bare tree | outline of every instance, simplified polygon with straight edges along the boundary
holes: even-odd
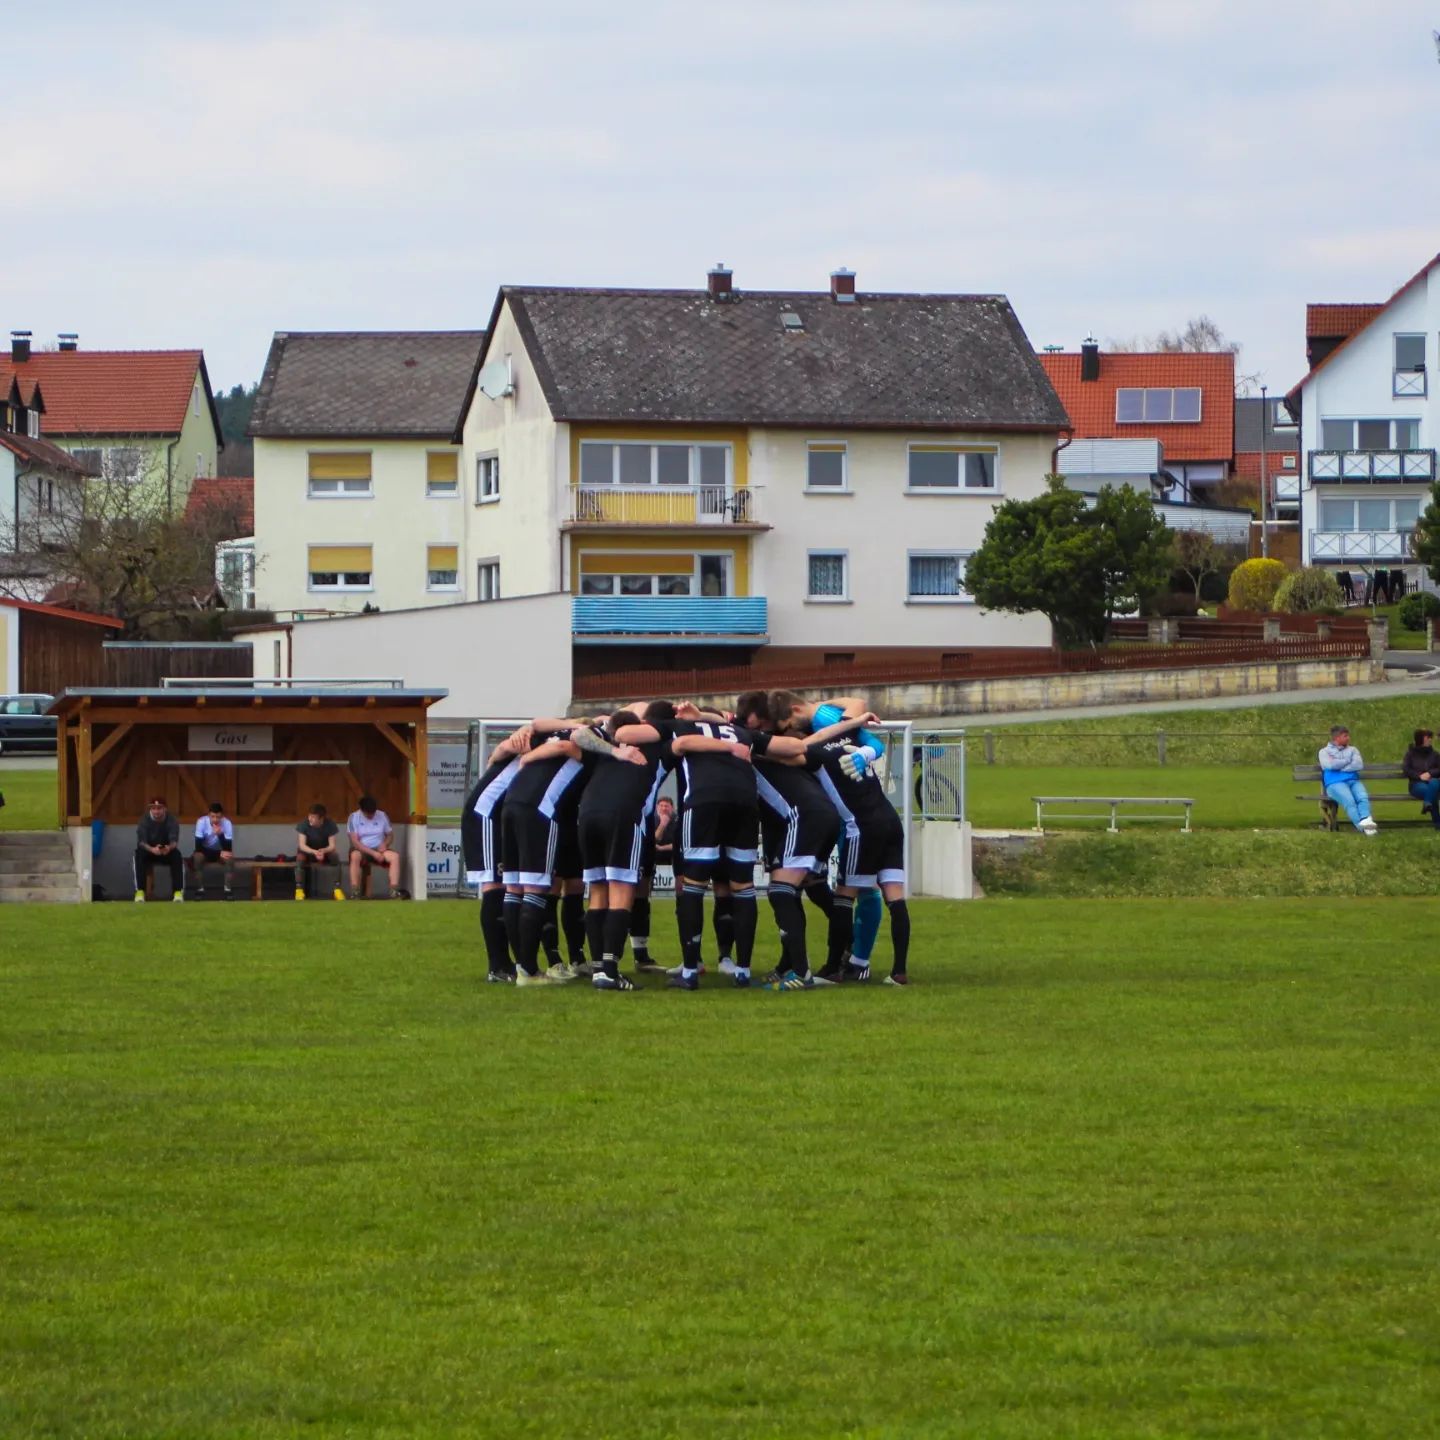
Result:
[[[1237,357],[1235,392],[1237,396],[1249,396],[1259,388],[1260,372],[1244,373],[1239,368],[1240,343],[1229,340],[1215,321],[1204,314],[1192,318],[1176,331],[1161,330],[1154,335],[1107,340],[1107,348],[1118,353],[1148,352],[1169,353],[1231,353]]]
[[[1208,576],[1219,573],[1220,561],[1214,537],[1202,530],[1180,530],[1175,532],[1172,541],[1173,567],[1186,575],[1193,585],[1197,604],[1200,600],[1203,582]]]

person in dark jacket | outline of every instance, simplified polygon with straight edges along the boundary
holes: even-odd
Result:
[[[1440,766],[1440,755],[1433,746],[1433,732],[1426,729],[1418,729],[1414,731],[1413,743],[1407,750],[1402,764],[1410,793],[1422,802],[1423,811],[1429,814],[1436,828],[1440,828]]]
[[[179,825],[175,816],[170,813],[164,798],[156,796],[150,800],[146,813],[136,826],[137,844],[133,859],[134,899],[136,903],[144,903],[147,876],[157,863],[168,868],[172,882],[174,903],[184,899],[183,862],[179,848]]]

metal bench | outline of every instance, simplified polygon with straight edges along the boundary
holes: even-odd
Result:
[[[1420,803],[1409,791],[1403,768],[1400,764],[1367,765],[1359,777],[1366,787],[1372,806],[1381,803],[1404,802],[1418,807]],[[1296,765],[1292,773],[1295,783],[1313,782],[1317,789],[1294,798],[1310,803],[1318,803],[1321,815],[1321,827],[1334,832],[1339,828],[1339,805],[1325,795],[1321,781],[1322,771],[1318,765]],[[1399,781],[1405,788],[1395,791],[1378,791],[1372,787],[1373,782]],[[1397,823],[1431,825],[1430,817],[1422,815],[1414,821],[1402,820]]]
[[[1108,832],[1118,832],[1120,817],[1135,821],[1180,821],[1182,832],[1190,832],[1194,799],[1189,797],[1139,797],[1051,796],[1047,797],[1031,797],[1036,807],[1035,831],[1043,833],[1045,806],[1106,806],[1105,812],[1067,811],[1067,818],[1108,820]],[[1142,813],[1127,807],[1143,807],[1148,810],[1166,807],[1161,813]],[[1173,807],[1183,807],[1178,814]]]

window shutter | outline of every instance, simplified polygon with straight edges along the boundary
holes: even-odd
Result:
[[[458,571],[458,545],[432,545],[427,547],[427,568],[432,571]]]
[[[427,480],[430,484],[445,483],[458,483],[458,465],[459,455],[455,452],[430,452],[427,456]]]
[[[372,557],[372,545],[311,545],[308,551],[308,570],[312,573],[342,572],[347,573],[371,572],[373,568]]]
[[[361,453],[310,453],[309,458],[309,479],[314,480],[371,480],[371,456],[369,452]]]

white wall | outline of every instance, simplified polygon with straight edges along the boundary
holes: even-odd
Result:
[[[775,528],[758,536],[753,550],[752,593],[768,597],[770,634],[774,645],[849,648],[875,646],[1048,646],[1050,625],[1044,617],[986,613],[970,602],[913,602],[908,599],[908,551],[977,549],[1000,498],[1032,498],[1042,493],[1056,436],[847,431],[831,434],[756,429],[750,432],[750,480],[759,487],[759,514]],[[919,443],[998,444],[999,493],[907,495],[909,441]],[[808,551],[839,548],[849,551],[850,603],[807,600]],[[847,441],[849,494],[805,492],[809,440]]]

